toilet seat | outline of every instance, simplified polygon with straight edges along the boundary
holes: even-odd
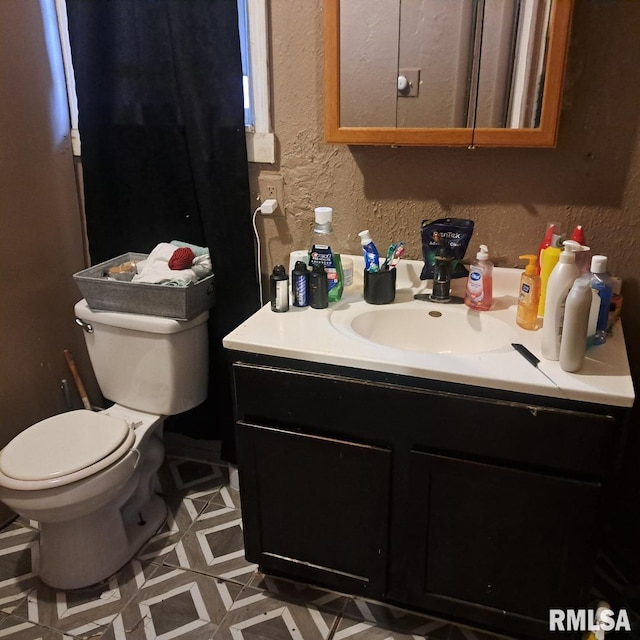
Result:
[[[77,410],[50,417],[33,425],[14,438],[0,453],[0,483],[10,488],[21,490],[31,490],[44,489],[71,483],[99,472],[118,460],[131,449],[135,439],[134,431],[126,421],[106,414],[83,410]]]

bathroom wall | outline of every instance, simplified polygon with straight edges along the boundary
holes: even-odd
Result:
[[[61,89],[54,80],[59,61],[59,42],[44,29],[43,16],[55,9],[53,0],[1,0],[0,5],[0,96],[0,263],[2,302],[0,317],[0,448],[19,432],[35,422],[67,409],[60,386],[61,379],[68,379],[72,399],[79,408],[79,399],[63,354],[64,349],[70,350],[89,390],[93,389],[89,380],[90,371],[81,330],[74,323],[73,305],[80,297],[71,274],[84,268],[83,234],[69,135],[68,110],[63,84]]]
[[[323,57],[321,1],[298,3],[292,12],[290,2],[270,2],[273,125],[277,140],[277,165],[252,165],[252,192],[258,198],[257,177],[262,172],[278,172],[284,177],[285,217],[260,217],[258,222],[262,240],[262,271],[267,274],[275,263],[287,263],[288,251],[308,246],[315,205],[333,205],[336,231],[353,253],[359,251],[356,233],[369,227],[379,247],[400,239],[406,241],[409,257],[421,259],[419,228],[421,220],[447,216],[471,218],[477,223],[468,257],[478,243],[487,243],[495,262],[503,267],[519,264],[518,255],[535,252],[548,221],[556,221],[567,233],[577,224],[584,225],[587,241],[595,251],[610,256],[610,270],[623,278],[625,332],[635,379],[640,381],[640,332],[637,328],[640,304],[640,3],[623,0],[576,0],[559,140],[557,149],[496,149],[392,148],[325,144],[323,140]],[[637,503],[640,499],[640,486],[638,429],[633,429],[626,467],[630,494],[622,498],[624,504],[636,504],[635,509],[624,509],[624,535],[640,537]]]

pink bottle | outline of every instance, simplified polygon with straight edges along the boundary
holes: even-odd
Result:
[[[469,275],[467,281],[464,303],[471,309],[481,311],[486,311],[490,309],[493,303],[492,294],[492,281],[493,263],[489,261],[488,249],[486,245],[480,245],[480,250],[476,255],[476,260],[469,266]]]

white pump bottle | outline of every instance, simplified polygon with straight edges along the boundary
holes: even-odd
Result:
[[[567,296],[573,284],[580,274],[575,261],[575,252],[580,251],[582,247],[577,241],[567,240],[563,243],[564,251],[559,255],[559,260],[549,277],[547,287],[544,318],[541,339],[541,350],[543,358],[550,360],[559,360],[561,338],[565,304]]]

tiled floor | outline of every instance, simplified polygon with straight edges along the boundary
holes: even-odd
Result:
[[[159,474],[171,515],[159,533],[107,584],[72,592],[58,592],[44,585],[31,570],[37,555],[38,524],[17,520],[0,532],[0,638],[56,640],[79,638],[97,640],[209,640],[321,640],[395,640],[429,638],[441,640],[497,640],[496,637],[363,600],[265,576],[244,559],[239,495],[228,486],[228,469],[223,465],[182,457],[169,456]]]

